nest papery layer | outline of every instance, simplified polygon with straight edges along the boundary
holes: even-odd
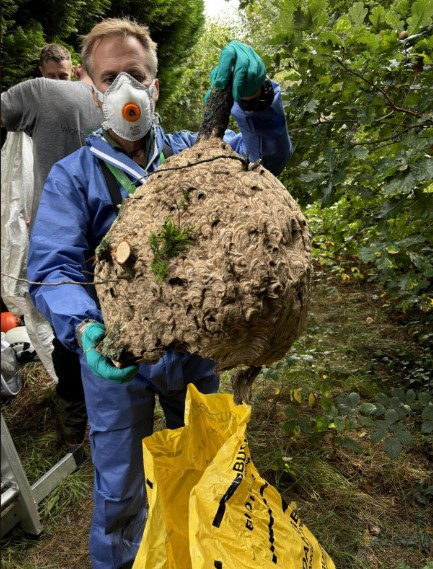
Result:
[[[305,322],[311,285],[311,259],[309,230],[300,209],[282,184],[262,166],[250,169],[231,148],[220,139],[210,138],[166,160],[163,166],[130,197],[105,239],[108,249],[96,256],[95,281],[120,280],[96,285],[107,331],[121,348],[120,362],[138,360],[153,363],[168,349],[197,354],[217,361],[219,371],[243,364],[251,366],[267,365],[283,357],[302,330]],[[159,233],[168,217],[181,229],[192,226],[190,246],[169,262],[167,275],[161,283],[150,270],[153,256],[149,243],[150,233]],[[122,266],[116,259],[115,251],[120,243],[126,241],[131,247],[131,260]],[[218,156],[226,156],[213,161],[197,163]]]

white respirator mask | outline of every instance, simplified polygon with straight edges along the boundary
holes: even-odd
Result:
[[[155,81],[148,87],[143,85],[127,73],[123,72],[118,75],[105,93],[102,93],[95,88],[97,98],[102,104],[102,108],[103,116],[105,120],[102,124],[103,129],[107,130],[111,129],[116,134],[123,139],[130,141],[136,141],[142,139],[149,131],[154,121],[154,104],[152,96],[155,88]]]

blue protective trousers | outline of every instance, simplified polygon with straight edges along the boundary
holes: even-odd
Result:
[[[90,426],[90,439],[92,459],[94,466],[94,509],[89,543],[91,560],[93,569],[131,569],[142,538],[146,517],[146,499],[142,447],[142,439],[153,433],[155,399],[157,395],[165,415],[167,427],[172,429],[183,426],[185,401],[188,378],[184,378],[181,385],[178,377],[172,390],[164,365],[151,366],[141,365],[139,374],[129,383],[117,384],[97,377],[91,372],[84,357],[81,357],[82,374]],[[211,375],[192,381],[202,393],[214,393],[218,391],[219,379],[211,369]],[[152,373],[146,373],[152,368]]]

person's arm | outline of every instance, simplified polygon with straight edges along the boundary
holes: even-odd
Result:
[[[119,369],[109,359],[98,352],[97,344],[105,336],[105,328],[93,283],[92,272],[89,263],[95,248],[109,229],[115,217],[109,193],[99,193],[105,186],[95,162],[85,147],[55,164],[47,178],[30,240],[28,267],[28,278],[32,283],[29,289],[34,304],[52,325],[59,340],[70,350],[83,351],[88,365],[94,374],[103,379],[119,383],[132,380],[139,368],[134,365]],[[83,284],[58,284],[71,281]]]
[[[44,79],[32,79],[16,85],[1,94],[1,125],[9,131],[24,132],[31,136],[37,121],[39,106],[42,94],[41,89],[42,81],[48,81]]]
[[[77,350],[76,328],[83,320],[94,320],[102,322],[102,315],[97,303],[94,287],[85,284],[79,285],[66,284],[55,286],[43,286],[64,281],[71,281],[84,283],[92,281],[92,275],[85,272],[89,269],[86,262],[92,255],[92,244],[87,240],[92,230],[88,198],[85,188],[85,158],[80,150],[54,165],[46,181],[30,239],[28,263],[28,279],[33,282],[41,282],[45,285],[31,285],[29,290],[33,301],[38,309],[52,325],[60,341],[71,350]]]
[[[236,134],[232,131],[226,131],[225,139],[235,151],[242,155],[248,153],[249,161],[254,162],[261,159],[264,166],[275,175],[280,175],[292,154],[292,146],[287,127],[285,115],[282,103],[280,86],[272,80],[272,85],[274,92],[274,97],[270,106],[262,110],[256,111],[244,111],[240,108],[239,103],[235,103],[232,109],[232,113],[240,129],[240,134]]]
[[[292,153],[292,146],[287,127],[286,119],[282,102],[280,85],[266,77],[266,70],[262,60],[251,47],[235,40],[222,50],[218,66],[211,73],[211,85],[219,89],[224,89],[231,78],[232,80],[232,92],[235,102],[231,112],[239,127],[240,133],[229,130],[225,132],[224,140],[229,143],[236,152],[249,158],[252,163],[261,160],[263,165],[275,175],[280,175]],[[166,136],[165,140],[171,147],[175,154],[194,144],[197,134],[182,131]],[[211,88],[204,98],[207,103]]]
[[[248,154],[249,160],[254,162],[260,159],[265,167],[275,175],[280,174],[291,155],[292,148],[281,98],[281,90],[278,84],[267,79],[265,66],[263,61],[253,48],[234,39],[221,52],[218,65],[211,73],[211,88],[225,89],[231,80],[231,89],[235,103],[232,110],[232,114],[237,122],[242,135],[227,132],[225,138],[237,153],[244,155]],[[210,90],[205,98],[209,96]]]

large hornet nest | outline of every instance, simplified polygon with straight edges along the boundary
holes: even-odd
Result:
[[[138,362],[155,363],[167,349],[194,354],[213,359],[219,371],[241,366],[249,366],[235,373],[232,380],[236,402],[249,400],[252,383],[260,368],[282,358],[303,329],[308,309],[312,269],[309,231],[303,214],[284,186],[263,165],[249,163],[222,140],[233,101],[227,91],[215,91],[211,96],[196,145],[171,157],[125,202],[117,219],[96,252],[95,281],[104,283],[96,285],[107,333],[100,350],[112,359],[123,364]]]

